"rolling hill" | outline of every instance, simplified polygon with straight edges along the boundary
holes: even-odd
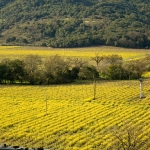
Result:
[[[19,0],[0,0],[0,8],[1,12],[0,19],[0,43],[3,45],[35,45],[57,47],[81,47],[86,46],[107,45],[123,47],[138,48],[150,48],[150,7],[149,0],[104,0],[38,0],[29,0],[25,1]]]

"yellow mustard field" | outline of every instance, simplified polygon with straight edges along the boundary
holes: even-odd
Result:
[[[120,55],[126,60],[139,58],[143,57],[147,54],[150,54],[150,52],[149,50],[139,49],[128,49],[116,47],[109,47],[105,46],[97,47],[79,48],[63,48],[57,49],[59,48],[40,47],[30,47],[12,46],[0,46],[0,59],[5,58],[12,58],[10,59],[18,58],[20,59],[25,57],[26,55],[33,54],[39,55],[44,58],[57,54],[64,57],[76,57],[89,60],[90,58],[95,56],[95,54],[99,53],[99,55],[110,55],[115,54]]]
[[[93,101],[94,93],[93,83],[85,84],[77,84],[42,86],[13,86],[1,85],[0,88],[0,139],[1,143],[6,143],[10,145],[15,145],[31,147],[39,147],[43,146],[45,148],[61,150],[86,150],[113,149],[117,145],[118,141],[114,134],[114,131],[123,134],[123,139],[125,143],[127,141],[126,132],[127,127],[132,127],[137,133],[137,138],[140,142],[142,150],[146,147],[144,143],[150,137],[150,81],[148,80],[143,81],[143,95],[147,98],[139,99],[139,81],[135,80],[136,81],[99,81],[96,85],[96,99]]]

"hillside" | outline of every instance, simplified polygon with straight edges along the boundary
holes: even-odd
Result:
[[[16,0],[0,0],[0,8],[1,12],[0,23],[0,43],[3,45],[36,45],[56,47],[80,47],[85,46],[106,45],[135,48],[150,48],[150,7],[149,0],[109,0],[42,0],[30,0],[26,1]]]

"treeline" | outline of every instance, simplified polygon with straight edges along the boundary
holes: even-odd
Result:
[[[99,54],[95,54],[97,55],[91,59],[95,62],[95,64],[100,76],[100,78],[112,80],[116,80],[133,79],[137,79],[141,78],[143,73],[149,71],[150,71],[150,55],[146,55],[144,58],[140,59],[135,59],[127,61],[123,61],[122,57],[118,55],[103,56],[99,56]]]
[[[37,55],[29,55],[27,56],[22,60],[17,59],[13,60],[7,59],[3,59],[0,64],[0,83],[2,84],[6,84],[11,83],[9,84],[18,83],[25,83],[33,85],[39,85],[44,84],[42,85],[54,84],[71,83],[78,79],[86,80],[101,79],[121,80],[122,79],[136,79],[140,78],[145,71],[150,71],[150,55],[148,55],[143,59],[127,61],[123,61],[122,57],[117,55],[103,56],[99,56],[99,54],[96,54],[95,57],[92,57],[90,62],[84,61],[82,59],[74,58],[64,58],[60,56],[56,55],[50,57],[44,60],[39,56]]]
[[[18,82],[23,83],[28,83],[33,85],[38,84],[55,84],[68,83],[72,82],[80,76],[81,72],[82,69],[90,72],[93,74],[91,75],[93,78],[93,75],[98,77],[98,72],[97,72],[95,67],[93,66],[87,65],[87,62],[77,59],[64,59],[61,57],[57,55],[52,56],[49,58],[43,61],[41,57],[37,55],[29,55],[22,60],[16,59],[15,60],[3,59],[0,64],[0,82],[3,83],[14,83]],[[92,78],[89,76],[88,74],[88,78]]]
[[[8,4],[14,1],[15,0],[0,0],[0,8],[2,8]]]
[[[30,34],[33,32],[32,36],[28,37],[19,37],[19,38],[15,35],[7,37],[6,40],[6,44],[19,45],[26,45],[30,44],[32,45],[35,41],[41,46],[45,46],[57,48],[78,47],[84,47],[102,45],[115,46],[119,47],[134,48],[145,48],[149,49],[150,47],[150,35],[149,31],[136,31],[135,29],[131,30],[126,29],[122,28],[118,31],[117,32],[117,27],[114,31],[110,31],[110,29],[105,29],[101,30],[102,26],[96,25],[85,24],[83,20],[81,19],[77,19],[73,18],[66,21],[64,20],[54,20],[56,19],[51,20],[51,22],[46,24],[40,23],[35,24],[34,29],[27,25],[22,28],[18,27],[18,30],[22,30],[19,32],[31,32]],[[33,36],[36,31],[38,32],[37,37]]]
[[[150,48],[150,5],[147,0],[140,1],[138,0],[129,0],[131,1],[123,0],[112,0],[108,1],[90,0],[78,1],[80,0],[31,0],[25,1],[15,0],[0,0],[1,13],[0,18],[0,42],[4,45],[37,45],[41,46],[62,47],[79,47],[101,45],[107,45],[123,47],[132,48]]]
[[[115,46],[119,47],[134,48],[150,48],[150,32],[144,31],[136,31],[135,27],[132,30],[126,29],[128,27],[117,29],[118,28],[112,30],[111,28],[116,28],[113,25],[105,29],[101,27],[105,25],[93,24],[85,24],[85,22],[81,19],[71,19],[67,21],[61,20],[54,20],[49,24],[45,25],[39,24],[37,26],[37,30],[41,32],[41,36],[44,38],[48,38],[50,39],[45,42],[41,43],[42,46],[59,47],[80,47],[102,45]],[[121,22],[123,24],[125,20]],[[137,25],[139,26],[139,24],[137,21]],[[116,24],[118,23],[117,21]]]

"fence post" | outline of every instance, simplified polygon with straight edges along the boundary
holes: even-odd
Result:
[[[93,86],[94,93],[93,100],[97,99],[96,98],[96,78],[94,78],[94,86],[93,84],[94,88]]]
[[[140,98],[143,98],[142,89],[142,85],[143,79],[141,78],[139,79],[140,83]]]

